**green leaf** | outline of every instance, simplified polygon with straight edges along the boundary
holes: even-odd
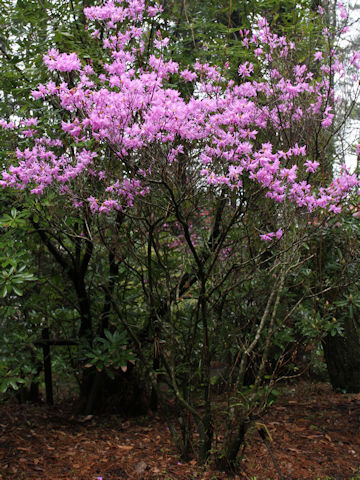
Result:
[[[17,296],[22,296],[23,294],[23,292],[13,285],[12,284],[12,288],[15,294],[19,295]]]

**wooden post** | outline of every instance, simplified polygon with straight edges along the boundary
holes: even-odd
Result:
[[[45,379],[46,397],[46,401],[47,405],[53,405],[53,393],[52,376],[51,363],[50,344],[48,343],[49,339],[49,331],[48,327],[42,329],[42,337],[44,341],[42,346],[43,350],[44,374]]]
[[[74,339],[68,340],[59,338],[57,339],[50,339],[49,334],[49,327],[42,328],[42,339],[35,342],[35,345],[43,348],[43,357],[44,371],[46,394],[46,403],[49,405],[53,405],[53,391],[52,376],[51,359],[51,355],[50,350],[51,346],[69,346],[78,345],[79,341]]]

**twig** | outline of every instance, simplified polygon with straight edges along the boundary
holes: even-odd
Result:
[[[267,430],[265,426],[263,427],[257,428],[257,431],[259,435],[263,441],[265,445],[274,464],[276,470],[279,476],[280,480],[286,480],[284,476],[282,474],[278,464],[274,456],[270,447],[270,444],[267,438],[268,435],[269,437],[269,433],[265,430]]]
[[[195,50],[197,50],[197,48],[194,33],[193,27],[190,22],[189,19],[188,14],[187,16],[186,0],[183,0],[184,10],[185,15],[187,23],[188,23],[191,31],[193,43]]]

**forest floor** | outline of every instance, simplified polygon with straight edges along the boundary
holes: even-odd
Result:
[[[134,479],[179,480],[224,480],[230,478],[226,473],[213,470],[210,466],[202,470],[194,460],[187,463],[180,462],[165,423],[155,415],[126,420],[116,415],[93,417],[86,420],[73,416],[69,408],[63,405],[49,407],[42,405],[7,403],[0,406],[0,480],[96,480],[99,476],[104,480]],[[271,449],[285,480],[303,479],[360,479],[360,394],[354,395],[333,393],[326,384],[314,385],[301,383],[296,386],[288,386],[278,402],[261,418],[272,435]],[[248,435],[246,448],[235,480],[275,480],[279,478],[268,450],[258,434],[254,431]]]

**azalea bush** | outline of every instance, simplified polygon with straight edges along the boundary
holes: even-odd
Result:
[[[39,118],[1,120],[2,128],[16,131],[29,142],[27,148],[17,148],[0,181],[1,187],[30,192],[40,205],[49,196],[66,211],[78,212],[74,234],[56,250],[51,237],[34,216],[31,223],[72,280],[79,301],[81,321],[80,332],[92,344],[91,298],[86,283],[90,271],[98,278],[92,255],[109,258],[107,281],[97,283],[104,303],[102,333],[108,332],[109,317],[127,336],[150,382],[154,397],[164,409],[175,410],[175,415],[168,415],[169,427],[182,456],[186,457],[196,450],[204,463],[212,451],[214,434],[222,438],[218,459],[223,465],[232,467],[250,424],[267,405],[281,356],[270,366],[271,348],[299,304],[291,295],[296,271],[308,259],[299,257],[300,246],[309,234],[308,224],[315,211],[330,219],[340,212],[350,195],[357,195],[359,180],[343,163],[335,176],[330,168],[331,140],[339,122],[345,121],[351,110],[344,110],[341,120],[334,119],[342,101],[335,92],[335,82],[350,77],[357,86],[360,54],[354,53],[345,65],[336,49],[339,31],[324,28],[318,50],[310,53],[306,62],[298,63],[295,43],[271,31],[266,19],[260,18],[251,30],[240,30],[242,46],[254,60],[239,64],[237,80],[229,78],[227,62],[222,68],[198,61],[184,68],[169,56],[173,39],[162,36],[162,5],[133,0],[126,2],[107,1],[103,5],[85,8],[88,30],[103,49],[103,61],[52,48],[43,56],[51,78],[31,93],[46,109],[50,103],[61,108],[61,119],[50,128]],[[212,388],[211,369],[215,362],[226,362],[226,401],[222,404],[223,420],[220,428],[214,422],[215,393]],[[65,258],[74,246],[75,255]],[[161,388],[161,381],[165,381],[168,389]]]

